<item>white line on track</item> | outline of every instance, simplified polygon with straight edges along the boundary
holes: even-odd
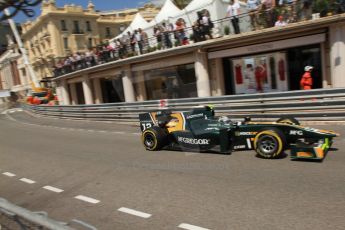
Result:
[[[54,192],[59,193],[63,192],[64,190],[54,187],[50,186],[44,186],[43,188],[50,191]]]
[[[35,181],[25,178],[21,178],[20,181],[30,184],[32,184],[37,183]]]
[[[6,176],[12,177],[17,176],[15,174],[8,172],[3,172],[5,173],[1,173]]]
[[[127,208],[123,207],[121,208],[119,208],[118,211],[133,215],[144,218],[148,218],[152,216],[151,214],[146,213],[142,212]]]
[[[210,230],[205,228],[204,228],[189,224],[183,223],[178,226],[178,227],[183,229],[190,230]]]
[[[99,203],[101,201],[92,198],[81,195],[79,195],[74,198],[87,202],[95,204]]]

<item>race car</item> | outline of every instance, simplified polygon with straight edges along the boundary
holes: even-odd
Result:
[[[199,108],[195,108],[188,112],[181,112],[173,113],[167,110],[140,114],[139,117],[142,134],[142,142],[146,150],[153,151],[172,148],[174,149],[198,151],[200,152],[215,151],[222,153],[229,154],[234,151],[245,150],[255,150],[258,156],[262,158],[270,159],[282,157],[286,150],[291,150],[290,155],[292,159],[306,159],[323,160],[327,153],[333,142],[333,138],[340,135],[332,131],[323,130],[301,126],[299,122],[293,118],[285,117],[281,118],[274,122],[256,122],[247,117],[240,121],[234,122],[227,116],[216,117],[214,109],[210,106],[204,106]]]

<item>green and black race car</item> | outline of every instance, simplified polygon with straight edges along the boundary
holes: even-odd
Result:
[[[278,158],[283,154],[285,150],[291,150],[290,156],[294,159],[311,159],[322,160],[333,143],[333,138],[340,135],[332,131],[322,130],[301,126],[297,120],[293,118],[282,118],[274,122],[253,122],[249,117],[240,122],[232,122],[227,116],[216,117],[211,106],[206,106],[201,108],[196,108],[189,112],[172,113],[168,111],[162,111],[140,114],[139,116],[142,134],[142,141],[146,149],[151,151],[160,150],[164,148],[184,149],[200,151],[217,151],[228,154],[234,151],[245,150],[255,150],[259,157],[270,159]]]

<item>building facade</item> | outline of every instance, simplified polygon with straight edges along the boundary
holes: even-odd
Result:
[[[91,0],[85,10],[81,6],[71,5],[66,5],[61,8],[56,6],[55,0],[46,0],[42,2],[42,13],[35,21],[22,24],[23,33],[22,36],[25,46],[28,51],[29,59],[39,80],[52,76],[52,69],[55,64],[66,57],[77,52],[85,52],[89,49],[112,38],[121,32],[133,19],[135,14],[139,10],[128,10],[118,11],[107,14],[96,11]],[[151,5],[147,5],[140,9],[148,19],[152,18],[160,10]]]
[[[28,91],[31,87],[29,79],[27,73],[26,68],[24,65],[22,56],[19,51],[16,45],[12,42],[10,42],[6,50],[0,57],[0,91],[5,91],[11,93],[12,99],[22,99],[26,96]],[[0,104],[6,102],[10,98],[2,97],[0,100]]]
[[[198,43],[166,50],[158,51],[126,59],[108,63],[55,78],[58,85],[60,104],[87,104],[117,102],[127,102],[179,98],[216,96],[238,94],[287,91],[300,89],[300,79],[304,71],[304,66],[311,65],[315,67],[313,74],[313,88],[326,88],[345,87],[345,81],[343,75],[345,67],[345,13],[291,24],[283,27],[274,27],[235,35],[231,35]]]

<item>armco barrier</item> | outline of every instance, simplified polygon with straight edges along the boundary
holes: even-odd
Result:
[[[303,119],[313,118],[314,119],[341,120],[345,118],[345,88],[336,88],[332,89],[320,89],[305,91],[300,90],[296,91],[240,95],[200,98],[170,99],[163,102],[159,100],[129,103],[117,103],[89,105],[51,106],[44,106],[24,105],[26,109],[38,115],[62,118],[101,120],[113,120],[138,121],[138,114],[151,111],[156,111],[162,109],[169,109],[173,111],[185,111],[195,106],[208,105],[214,106],[217,115],[228,115],[237,118],[248,116],[255,118],[276,118],[284,115],[288,115]],[[165,104],[164,108],[160,107]]]
[[[62,230],[74,230],[78,229],[93,230],[97,230],[97,228],[77,219],[73,219],[68,223],[59,222],[48,217],[47,213],[43,212],[32,212],[28,210],[13,204],[6,200],[0,197],[0,230]]]

